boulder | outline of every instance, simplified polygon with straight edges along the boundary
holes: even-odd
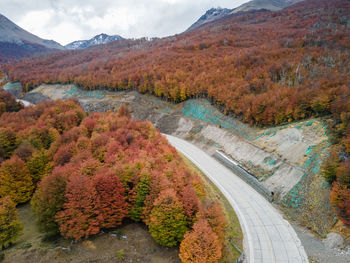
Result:
[[[343,237],[339,234],[335,233],[331,232],[333,233],[329,233],[325,239],[323,241],[324,245],[328,248],[334,249],[335,248],[343,248],[344,246],[344,241]]]

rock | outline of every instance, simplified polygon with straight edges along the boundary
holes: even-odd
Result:
[[[95,244],[91,241],[90,240],[86,240],[82,242],[82,245],[85,247],[92,249],[96,249],[96,248]]]
[[[342,236],[336,233],[329,233],[325,239],[324,238],[323,242],[325,246],[326,247],[331,249],[338,248],[342,248],[344,245],[344,240]]]
[[[43,101],[49,101],[50,99],[50,98],[46,96],[41,93],[37,92],[30,92],[28,93],[27,93],[23,96],[23,100],[27,101],[33,104],[35,104],[39,103]]]

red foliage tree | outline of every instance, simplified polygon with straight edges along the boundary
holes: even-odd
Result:
[[[225,236],[226,220],[225,214],[224,214],[222,209],[217,201],[213,202],[211,201],[207,201],[205,207],[201,209],[202,214],[199,216],[205,218],[208,222],[213,231],[216,233],[220,241],[223,241]]]
[[[70,177],[66,187],[66,195],[65,193],[66,202],[64,203],[63,210],[57,213],[56,219],[59,224],[59,228],[62,235],[66,238],[72,238],[76,240],[79,240],[84,237],[99,233],[101,218],[99,212],[96,208],[97,193],[92,180],[89,177],[81,175],[77,175]]]
[[[336,173],[337,181],[340,185],[344,186],[350,189],[350,160],[344,160],[339,166]]]
[[[70,161],[74,154],[75,149],[75,145],[71,143],[71,144],[61,146],[55,154],[53,159],[56,166],[62,166]]]
[[[99,170],[93,179],[94,186],[96,191],[96,208],[101,219],[100,224],[100,228],[111,228],[121,224],[123,219],[128,215],[129,210],[129,206],[127,202],[124,193],[125,191],[123,185],[120,181],[118,177],[112,171],[107,168]]]
[[[194,189],[192,185],[187,185],[183,190],[181,194],[181,199],[184,209],[184,211],[189,221],[192,221],[195,217],[196,214],[199,210],[199,200]]]
[[[0,89],[0,116],[5,112],[15,112],[20,110],[24,107],[23,106],[21,103],[17,102],[15,96],[14,96],[9,92],[3,89]]]
[[[350,189],[342,185],[337,182],[334,182],[333,185],[330,196],[330,200],[331,202],[335,207],[336,212],[344,224],[350,225]]]

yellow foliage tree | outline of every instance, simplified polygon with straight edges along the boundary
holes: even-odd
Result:
[[[11,199],[10,197],[5,197],[0,199],[0,246],[2,247],[6,247],[12,243],[18,236],[20,233],[22,229],[22,227],[17,217],[19,217],[18,216],[15,204]]]
[[[0,170],[0,197],[9,196],[16,203],[24,203],[30,199],[34,189],[33,181],[25,162],[18,157],[14,155],[12,158],[2,163]]]

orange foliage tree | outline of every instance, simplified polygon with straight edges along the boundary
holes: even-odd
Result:
[[[185,235],[184,239],[181,243],[180,248],[180,258],[183,263],[200,263],[204,262],[209,263],[218,263],[222,255],[222,245],[219,240],[217,236],[213,231],[205,219],[199,219],[193,226],[193,230]]]

